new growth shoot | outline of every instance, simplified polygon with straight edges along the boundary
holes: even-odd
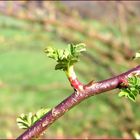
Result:
[[[129,77],[125,80],[124,81],[123,83],[122,81],[122,87],[124,84],[124,88],[121,88],[120,90],[119,97],[122,97],[123,96],[130,99],[131,100],[135,102],[137,95],[139,95],[140,93],[140,78],[138,74],[138,71],[136,75],[135,73],[130,75],[130,77]],[[138,52],[137,52],[133,58],[133,59],[137,59],[140,58],[140,51]]]
[[[22,113],[17,119],[16,122],[17,120],[17,126],[18,124],[19,128],[24,129],[26,129],[30,127],[38,120],[50,110],[49,108],[42,108],[35,113],[29,112],[31,113],[26,114]]]
[[[128,78],[127,81],[123,82],[122,85],[125,84],[126,87],[119,89],[121,90],[119,94],[119,97],[123,97],[122,96],[126,97],[135,102],[137,95],[139,95],[140,93],[140,77],[136,75],[132,75],[134,76]]]
[[[85,46],[85,44],[81,43],[76,45],[72,44],[70,44],[69,43],[68,48],[64,49],[58,49],[50,47],[48,47],[45,49],[45,53],[46,53],[48,57],[53,59],[56,60],[57,63],[55,67],[55,70],[63,70],[66,74],[66,75],[70,82],[72,86],[75,90],[82,90],[83,86],[78,80],[75,73],[74,68],[74,64],[78,62],[79,61],[79,57],[81,53],[81,52],[86,51]]]

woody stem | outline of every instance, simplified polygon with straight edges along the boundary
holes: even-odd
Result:
[[[33,138],[38,136],[42,133],[52,124],[59,118],[65,114],[65,113],[78,104],[87,98],[91,96],[92,96],[103,93],[104,92],[112,90],[117,88],[121,88],[122,84],[122,82],[128,78],[131,75],[135,73],[135,74],[140,75],[140,65],[128,71],[117,76],[113,77],[112,78],[101,81],[100,82],[92,83],[89,85],[84,86],[84,87],[83,91],[77,91],[77,90],[72,94],[51,110],[47,113],[32,126],[28,129],[16,139],[18,140],[25,139],[25,140]]]

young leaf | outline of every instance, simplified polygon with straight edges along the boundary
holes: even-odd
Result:
[[[120,97],[124,96],[135,102],[137,95],[140,94],[140,77],[139,77],[135,75],[131,77],[130,77],[127,79],[128,83],[128,87],[124,88],[122,88],[119,94],[119,98]]]
[[[119,97],[125,96],[126,98],[128,95],[128,93],[124,91],[122,91],[119,93]]]
[[[40,119],[43,115],[49,111],[48,107],[47,109],[42,108],[42,110],[41,108],[38,112],[37,110],[37,113],[33,114],[31,112],[27,114],[22,114],[18,117],[16,121],[17,121],[17,126],[18,124],[19,128],[24,129],[26,129],[33,125],[36,121]]]
[[[69,49],[57,49],[49,47],[45,49],[45,53],[46,53],[48,57],[53,59],[56,60],[57,63],[55,67],[55,70],[64,70],[64,71],[68,70],[70,66],[74,65],[75,63],[79,61],[79,57],[81,53],[82,52],[86,50],[85,48],[85,44],[81,43],[80,44],[74,45],[75,44],[70,44],[68,45]]]
[[[51,58],[55,60],[58,60],[58,55],[57,50],[51,47],[49,47],[45,49],[45,52],[49,58]]]

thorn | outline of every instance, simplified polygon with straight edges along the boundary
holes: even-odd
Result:
[[[89,82],[86,86],[90,86],[96,82],[93,80]]]

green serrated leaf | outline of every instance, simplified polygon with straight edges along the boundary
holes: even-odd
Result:
[[[128,80],[128,87],[124,88],[122,88],[120,94],[119,92],[119,97],[123,96],[127,97],[131,100],[135,102],[137,95],[140,94],[140,77],[139,77],[135,75],[131,77],[130,77],[126,80]]]
[[[131,92],[132,92],[136,90],[134,86],[130,87]]]
[[[55,70],[65,69],[63,68],[67,67],[63,64],[60,63],[55,66]]]
[[[40,118],[49,111],[49,109],[45,109],[44,108],[40,109],[39,111],[37,111],[36,115],[38,119]]]
[[[17,121],[17,126],[18,124],[19,128],[24,128],[24,129],[29,127],[29,124],[27,120],[27,115],[22,114],[20,117],[18,117],[16,121]]]
[[[64,58],[63,51],[64,50],[57,50],[58,59],[62,60]]]
[[[81,44],[77,44],[76,47],[76,52],[81,52],[86,51],[85,44],[83,43],[79,43]]]
[[[58,60],[58,54],[56,49],[51,47],[49,47],[45,49],[45,52],[49,58],[51,58],[55,60]]]
[[[32,114],[31,112],[27,114],[22,114],[16,119],[17,123],[17,125],[20,127],[18,128],[25,129],[26,129],[33,125],[37,120],[41,118],[44,114],[48,112],[49,109],[48,108],[46,109],[43,108],[39,110],[39,112],[38,110],[36,114]]]
[[[78,62],[78,60],[74,59],[70,61],[70,65],[72,65],[77,62]]]
[[[17,123],[18,127],[21,129],[27,129],[28,127],[28,125],[24,124],[24,125],[21,123]]]
[[[124,91],[122,91],[119,93],[119,97],[125,96],[126,98],[128,95],[128,93]]]
[[[74,55],[74,46],[71,44],[69,44],[70,50],[71,55]]]
[[[79,59],[80,53],[86,50],[85,48],[85,44],[81,43],[80,44],[74,45],[75,44],[71,44],[67,45],[69,46],[69,50],[68,48],[66,49],[57,49],[51,48],[49,47],[45,49],[45,52],[49,58],[51,58],[57,61],[57,63],[55,67],[55,70],[64,70],[64,71],[68,69],[69,67],[73,65],[77,62],[79,61]]]
[[[31,112],[27,115],[27,121],[29,126],[31,126],[32,125],[33,115]]]
[[[136,96],[135,95],[131,93],[132,94],[128,94],[128,98],[133,101],[135,102],[136,98]]]

